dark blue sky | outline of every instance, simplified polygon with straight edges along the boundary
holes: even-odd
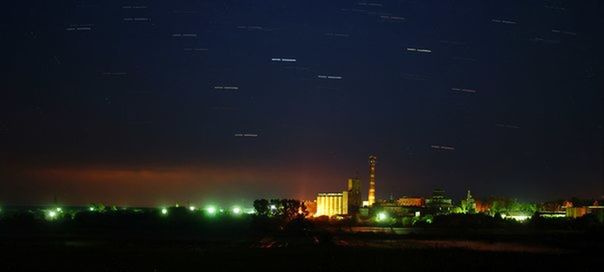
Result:
[[[592,1],[120,1],[15,1],[2,9],[1,39],[4,68],[0,101],[0,203],[45,203],[56,197],[70,203],[101,202],[150,205],[155,203],[284,196],[311,198],[316,192],[343,190],[346,178],[357,174],[367,183],[367,156],[378,155],[377,196],[426,195],[437,186],[458,197],[470,188],[477,197],[496,195],[538,200],[574,196],[595,197],[604,196],[602,124],[603,120],[602,47],[603,3]]]

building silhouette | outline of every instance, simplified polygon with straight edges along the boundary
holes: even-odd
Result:
[[[357,176],[357,178],[350,178],[349,177],[347,185],[348,184],[347,190],[348,194],[348,207],[349,205],[348,212],[351,213],[357,213],[362,204],[360,184],[360,180]]]

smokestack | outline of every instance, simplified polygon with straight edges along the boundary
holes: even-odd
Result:
[[[368,206],[372,206],[375,202],[375,169],[377,158],[376,156],[372,155],[370,156],[369,157],[369,185],[368,202]]]

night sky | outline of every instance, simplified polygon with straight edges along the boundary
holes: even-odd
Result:
[[[166,203],[247,201],[262,197],[292,197],[311,200],[318,191],[344,191],[347,178],[357,175],[362,179],[363,198],[367,197],[368,155],[377,155],[377,198],[430,194],[434,188],[444,188],[452,197],[460,197],[470,188],[476,197],[506,196],[535,201],[575,196],[596,198],[604,195],[603,166],[603,48],[604,4],[600,1],[283,1],[97,1],[11,1],[0,10],[0,53],[3,65],[0,98],[0,204],[45,204],[56,198],[62,203],[81,204],[96,202],[125,205],[156,205]]]

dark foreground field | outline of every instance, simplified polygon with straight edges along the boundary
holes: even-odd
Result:
[[[584,233],[552,233],[547,235],[510,233],[471,234],[459,235],[446,231],[423,234],[400,235],[316,232],[301,234],[261,234],[233,228],[223,230],[216,228],[200,233],[157,233],[144,231],[112,233],[102,232],[71,234],[60,232],[48,232],[34,235],[25,233],[9,235],[5,232],[0,241],[0,271],[218,271],[439,271],[523,271],[527,270],[540,271],[599,271],[602,265],[602,245],[598,239],[594,240]]]
[[[290,221],[275,217],[240,216],[201,216],[182,209],[175,209],[165,216],[152,210],[145,212],[80,212],[74,215],[48,220],[31,213],[18,213],[0,218],[0,271],[527,271],[600,271],[604,254],[604,232],[601,224],[585,224],[580,221],[561,221],[556,224],[538,221],[527,224],[478,224],[460,225],[449,222],[425,227],[397,228],[374,226],[356,226],[294,219]],[[476,215],[468,219],[476,220]]]

